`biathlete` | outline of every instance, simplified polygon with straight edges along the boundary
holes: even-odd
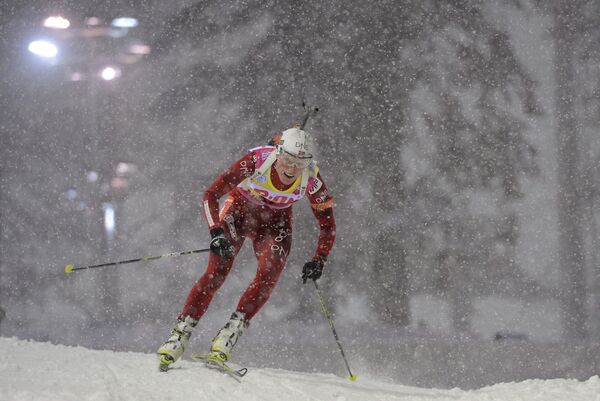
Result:
[[[210,251],[207,270],[192,287],[168,339],[158,350],[160,369],[164,370],[181,357],[188,343],[192,330],[206,311],[214,295],[226,278],[246,238],[251,239],[258,264],[256,275],[242,295],[230,319],[212,340],[210,357],[223,362],[229,360],[232,349],[249,325],[250,321],[268,300],[284,267],[291,248],[292,236],[292,205],[306,196],[320,227],[320,232],[314,258],[303,265],[302,276],[304,284],[308,279],[317,280],[321,275],[335,238],[335,222],[333,212],[333,200],[319,172],[318,166],[314,159],[314,140],[308,132],[296,127],[283,131],[273,145],[257,147],[235,162],[213,182],[203,196],[202,206],[211,236]],[[219,199],[227,194],[223,207],[219,214]]]

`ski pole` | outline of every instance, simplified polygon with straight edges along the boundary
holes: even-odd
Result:
[[[147,256],[135,259],[112,262],[86,266],[78,266],[76,267],[72,264],[67,264],[64,269],[66,274],[81,270],[89,269],[119,265],[132,263],[139,262],[145,262],[149,261],[156,260],[167,257],[180,256],[206,252],[210,251],[210,247],[206,249],[201,249],[188,251],[174,252],[159,256]]]
[[[339,348],[346,367],[349,373],[348,379],[351,381],[357,381],[357,375],[352,372],[344,352],[337,333],[334,326],[333,321],[330,315],[324,298],[316,281],[317,280],[313,280],[314,285],[318,296],[325,316],[331,329],[337,344]]]

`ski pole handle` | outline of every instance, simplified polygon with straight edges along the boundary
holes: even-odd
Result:
[[[76,271],[83,270],[126,264],[138,262],[145,262],[159,259],[169,257],[180,256],[206,252],[210,251],[210,247],[206,249],[201,249],[188,251],[174,252],[163,255],[157,256],[147,256],[135,259],[126,260],[99,264],[86,266],[78,266],[76,267],[72,264],[67,264],[64,270],[67,275]]]

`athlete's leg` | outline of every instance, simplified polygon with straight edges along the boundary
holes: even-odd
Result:
[[[209,252],[208,266],[205,272],[193,286],[189,293],[180,316],[182,317],[189,316],[197,320],[205,313],[216,292],[224,282],[232,267],[235,258],[242,246],[245,238],[239,233],[242,215],[240,211],[242,205],[233,201],[232,197],[228,197],[220,214],[220,219],[225,232],[226,237],[230,240],[234,248],[231,256],[224,258],[212,252]]]
[[[223,283],[233,264],[234,260],[244,241],[244,236],[237,233],[241,225],[243,204],[235,202],[231,194],[226,201],[220,215],[220,220],[226,235],[232,243],[233,247],[232,255],[225,259],[214,253],[210,252],[206,271],[193,286],[189,293],[183,308],[169,337],[159,348],[157,352],[160,358],[159,363],[159,370],[165,371],[182,356],[188,344],[193,329],[206,311],[215,293]]]
[[[190,316],[196,320],[200,319],[207,309],[213,297],[216,292],[224,282],[233,264],[235,256],[239,250],[238,246],[236,250],[229,258],[225,259],[213,253],[210,253],[208,264],[206,271],[192,287],[188,295],[180,316]]]
[[[255,314],[262,308],[270,296],[275,286],[284,267],[291,248],[291,237],[292,233],[290,220],[286,214],[283,218],[279,218],[275,223],[268,226],[254,239],[253,246],[258,262],[258,266],[256,275],[242,296],[238,304],[237,311],[244,313],[245,321],[250,321]]]
[[[209,258],[208,267],[205,273],[194,285],[189,293],[182,311],[168,339],[157,351],[160,357],[159,366],[159,370],[167,370],[172,363],[179,359],[184,352],[193,329],[208,307],[216,291],[222,284],[231,268],[235,257],[241,246],[242,241],[234,243],[234,252],[232,256],[224,260],[218,255],[211,252]]]

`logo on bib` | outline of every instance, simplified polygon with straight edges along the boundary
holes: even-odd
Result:
[[[311,195],[315,194],[322,186],[323,185],[322,181],[315,177],[312,186],[309,188],[308,193]]]

